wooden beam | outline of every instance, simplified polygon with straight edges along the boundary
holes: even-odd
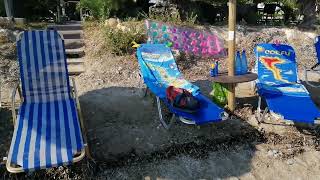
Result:
[[[236,18],[236,0],[229,0],[229,22],[228,49],[228,56],[229,54],[228,61],[228,75],[230,76],[234,76],[235,74],[235,46],[236,32],[235,34]],[[230,111],[234,111],[235,109],[235,84],[230,84],[228,88],[228,107]]]

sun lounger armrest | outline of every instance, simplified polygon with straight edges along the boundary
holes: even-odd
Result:
[[[80,103],[76,86],[75,78],[74,77],[70,77],[70,78],[72,82],[72,95],[76,102],[76,105],[79,117],[80,123],[80,124],[82,131],[84,142],[86,150],[86,154],[88,158],[92,159],[89,149],[88,145],[87,142],[88,144],[87,137],[87,133],[84,122],[81,109]]]
[[[14,88],[12,92],[11,103],[11,107],[13,122],[14,125],[16,121],[16,106],[15,108],[16,102],[16,91],[17,93],[17,90],[20,97],[22,103],[23,101],[22,93],[20,87],[20,83],[17,83]]]

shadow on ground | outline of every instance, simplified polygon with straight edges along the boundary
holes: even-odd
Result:
[[[161,127],[159,122],[156,108],[154,104],[152,96],[143,97],[144,93],[142,89],[119,87],[112,87],[91,91],[80,96],[83,114],[87,125],[90,146],[94,156],[99,161],[103,162],[105,176],[111,176],[120,178],[126,176],[139,178],[148,176],[151,177],[162,177],[175,179],[188,178],[192,179],[197,178],[211,178],[215,177],[224,178],[241,175],[251,171],[251,162],[256,150],[255,145],[264,142],[264,136],[245,121],[238,117],[234,116],[230,120],[220,123],[204,125],[199,128],[195,126],[189,126],[181,123],[177,123],[168,131]]]
[[[5,164],[1,162],[3,157],[7,157],[10,146],[13,130],[12,115],[10,110],[4,108],[0,108],[0,150],[0,180],[2,174],[6,173],[6,172]]]

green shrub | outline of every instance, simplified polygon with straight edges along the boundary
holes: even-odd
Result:
[[[122,23],[116,27],[105,27],[105,45],[106,49],[117,55],[125,55],[130,54],[135,50],[131,47],[131,43],[134,41],[138,43],[142,43],[146,41],[145,32],[142,22],[124,22],[126,23]]]
[[[80,0],[80,2],[78,6],[78,8],[83,8],[88,9],[90,10],[92,14],[91,15],[96,18],[99,19],[103,19],[109,16],[110,12],[111,0]]]
[[[178,13],[171,13],[167,11],[166,11],[162,13],[164,14],[150,14],[149,16],[145,15],[146,20],[147,19],[150,19],[159,21],[171,23],[176,25],[180,25],[193,26],[195,25],[197,20],[198,16],[195,12],[188,13],[185,20],[181,20],[180,14]]]
[[[0,45],[7,43],[8,43],[8,39],[4,34],[0,34]]]

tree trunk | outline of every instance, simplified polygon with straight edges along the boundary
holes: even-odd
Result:
[[[13,1],[11,0],[4,0],[4,2],[6,14],[7,17],[13,17],[14,16],[13,11],[13,6],[12,8],[13,4]]]
[[[301,14],[305,15],[304,16],[304,18],[301,24],[300,23],[300,27],[307,28],[314,28],[314,26],[316,22],[316,0],[298,0],[298,1],[301,6]]]

